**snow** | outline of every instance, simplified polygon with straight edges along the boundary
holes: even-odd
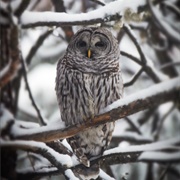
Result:
[[[138,99],[144,99],[148,97],[150,97],[159,93],[171,90],[177,88],[177,89],[180,88],[180,77],[179,77],[172,79],[158,84],[150,87],[150,88],[145,89],[131,95],[123,99],[118,100],[113,103],[105,108],[105,109],[100,112],[103,113],[104,113],[109,111],[120,106],[123,106]],[[41,127],[37,128],[29,129],[24,129],[20,128],[15,125],[12,128],[12,133],[14,137],[21,135],[25,135],[36,133],[40,133],[52,130],[63,129],[65,126],[64,122],[60,121],[57,121],[53,123],[50,123],[46,126]]]
[[[25,120],[17,120],[15,124],[20,127],[22,128],[23,127],[28,129],[33,128],[37,128],[41,126],[37,123],[24,121]]]
[[[140,135],[135,132],[123,132],[123,134],[119,135],[120,134],[114,135],[112,136],[115,137],[126,139],[140,141],[152,142],[153,140],[153,138],[148,136]]]
[[[22,2],[22,0],[13,0],[13,2],[12,0],[10,4],[13,11],[13,12],[16,11]]]
[[[155,160],[160,161],[166,161],[166,162],[170,160],[179,161],[180,159],[180,151],[178,152],[169,153],[163,152],[157,152],[145,151],[147,152],[143,152],[139,157],[138,160],[146,160],[157,161]]]
[[[115,180],[115,179],[111,177],[101,169],[100,170],[99,176],[104,180]]]
[[[100,111],[100,115],[101,114],[105,113],[113,109],[117,108],[121,106],[127,105],[132,102],[136,100],[145,99],[148,97],[149,97],[159,94],[157,93],[161,93],[172,90],[173,89],[180,89],[180,76],[177,77],[166,81],[165,81],[161,83],[157,84],[145,89],[139,91],[124,98],[116,101],[110,105],[108,106],[104,109]]]
[[[57,101],[55,91],[55,81],[56,69],[56,65],[47,64],[43,63],[45,64],[37,66],[35,68],[28,73],[28,80],[33,96],[36,101],[36,103],[40,109],[42,114],[43,110],[42,112],[43,109],[47,110],[51,108],[56,105],[57,107]],[[29,113],[35,116],[37,116],[37,114],[29,98],[28,92],[26,91],[25,86],[24,79],[22,79],[22,83],[19,95],[20,95],[19,98],[18,104],[19,108],[25,112]],[[44,111],[45,116],[47,115]]]
[[[14,118],[12,113],[5,108],[3,104],[0,104],[0,133],[1,135],[1,131],[5,128],[6,128],[8,124],[12,121],[14,121]]]
[[[11,141],[5,141],[2,139],[0,139],[0,143],[1,147],[17,147],[24,149],[34,149],[39,150],[36,148],[38,148],[44,151],[45,150],[53,156],[62,166],[71,167],[73,164],[70,156],[68,155],[60,154],[52,149],[52,148],[49,147],[45,144],[41,142],[31,141],[23,141],[19,140]]]
[[[7,10],[8,4],[2,1],[0,1],[0,6],[3,11],[7,12]],[[0,17],[1,17],[1,16],[0,15]]]
[[[135,145],[122,148],[124,147],[118,147],[108,150],[106,150],[103,154],[103,155],[107,155],[119,153],[136,152],[145,151],[149,151],[164,150],[168,150],[166,149],[173,150],[180,150],[180,147],[177,147],[173,145],[176,144],[180,143],[180,139],[179,137],[177,138],[172,138],[168,140],[161,141],[149,144],[141,145]]]
[[[71,180],[79,180],[74,174],[71,169],[68,169],[64,172],[67,177]]]
[[[119,1],[111,2],[105,6],[101,7],[100,8],[87,13],[73,14],[62,13],[48,12],[32,12],[26,11],[22,14],[21,19],[22,26],[23,25],[27,25],[32,23],[47,22],[59,22],[57,23],[64,22],[85,21],[89,21],[89,20],[101,18],[101,19],[108,18],[109,16],[117,14],[122,15],[126,10],[128,8],[132,9],[133,11],[137,11],[137,9],[140,5],[144,5],[145,4],[145,0],[139,0],[135,2],[131,0],[117,0]]]
[[[147,66],[149,66],[157,77],[159,77],[161,81],[167,80],[168,78],[169,77],[161,72],[162,71],[157,70],[155,66],[154,65],[153,61],[150,59],[146,57],[147,62]]]
[[[11,132],[14,137],[22,135],[28,135],[33,134],[47,132],[45,131],[57,130],[65,128],[65,123],[61,121],[57,121],[49,123],[46,126],[38,127],[30,129],[23,129],[23,128],[18,125],[20,124],[14,124],[14,126],[12,126],[11,131]]]
[[[22,174],[34,172],[34,168],[36,172],[44,172],[42,173],[48,172],[46,173],[51,172],[53,172],[57,170],[57,168],[55,167],[48,167],[50,166],[44,167],[46,166],[41,164],[41,163],[37,163],[37,161],[33,166],[32,168],[32,165],[31,165],[27,167],[22,167],[21,169],[17,169],[15,170],[19,173],[24,173]]]

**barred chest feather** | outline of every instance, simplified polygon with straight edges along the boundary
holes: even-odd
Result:
[[[58,94],[59,104],[61,111],[62,120],[64,120],[67,126],[71,125],[85,122],[89,118],[93,117],[99,113],[100,109],[105,108],[105,107],[121,97],[121,81],[120,77],[119,72],[108,74],[99,74],[101,75],[83,73],[75,70],[71,70],[65,68],[63,73],[62,70],[59,77],[59,81]]]

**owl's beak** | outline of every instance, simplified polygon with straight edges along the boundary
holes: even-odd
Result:
[[[91,51],[92,50],[88,49],[87,54],[88,58],[91,58]]]

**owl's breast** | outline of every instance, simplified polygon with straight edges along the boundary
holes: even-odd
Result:
[[[68,127],[70,125],[82,123],[93,117],[99,113],[100,109],[104,108],[116,100],[120,98],[120,93],[119,76],[118,74],[113,74],[109,75],[105,74],[97,75],[89,73],[83,73],[77,70],[65,68],[61,73],[59,77],[59,82],[58,91],[57,95],[59,96],[59,103],[62,119]]]

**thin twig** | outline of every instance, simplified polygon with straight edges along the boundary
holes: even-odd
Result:
[[[55,11],[58,12],[66,12],[66,9],[64,5],[64,1],[62,0],[57,0],[59,1],[55,0],[51,0],[55,8]],[[68,42],[70,42],[71,39],[74,34],[73,30],[71,26],[63,26],[65,27],[61,27],[65,34],[65,40]]]
[[[166,175],[168,170],[171,165],[172,164],[168,164],[161,174],[160,175],[159,180],[163,180],[165,178],[165,174]]]
[[[96,3],[102,6],[105,6],[105,3],[101,2],[103,1],[95,0],[89,0]]]
[[[127,117],[125,117],[125,119],[131,126],[139,135],[142,135],[142,133],[139,128],[135,125],[136,124],[132,122],[134,121],[132,121]]]
[[[23,57],[22,59],[21,63],[22,61],[23,75],[25,82],[28,93],[33,106],[35,109],[38,115],[39,121],[40,119],[39,123],[42,125],[46,125],[47,123],[46,122],[43,118],[39,109],[38,106],[37,106],[32,94],[30,87],[28,82],[27,73],[24,60],[23,61]]]
[[[145,72],[151,77],[153,81],[157,83],[161,81],[160,79],[152,69],[151,67],[147,65],[147,60],[142,50],[140,45],[137,40],[135,36],[132,32],[130,28],[131,27],[126,24],[124,24],[123,28],[133,42],[137,49],[140,56],[140,57],[142,64],[143,67]]]
[[[136,38],[132,32],[129,25],[125,24],[124,24],[123,28],[128,35],[135,45],[139,53],[141,61],[143,64],[144,66],[147,62],[146,58]]]
[[[154,133],[155,140],[157,140],[160,134],[161,130],[163,126],[163,124],[165,120],[172,111],[176,106],[174,103],[171,107],[164,115],[159,121],[159,123],[158,123],[156,131]]]
[[[28,6],[30,2],[30,0],[24,0],[26,1],[22,0],[19,6],[16,10],[14,14],[18,17],[22,16],[21,15],[25,10]]]
[[[16,150],[19,149],[31,152],[36,153],[41,155],[50,161],[54,166],[58,168],[58,170],[62,172],[63,170],[67,168],[68,164],[66,163],[70,163],[69,166],[72,166],[71,157],[68,155],[66,155],[60,154],[55,151],[51,148],[47,146],[43,143],[42,142],[28,141],[30,142],[24,141],[6,141],[2,139],[0,139],[0,144],[1,148],[9,147]],[[59,159],[66,160],[64,161],[59,161]]]
[[[164,33],[165,33],[168,38],[172,41],[173,41],[178,44],[180,43],[180,39],[178,31],[174,30],[173,27],[166,22],[165,21],[165,20],[160,17],[162,16],[163,18],[163,15],[157,14],[157,12],[156,11],[160,12],[158,11],[160,10],[155,10],[155,8],[153,8],[153,6],[151,2],[151,0],[147,0],[147,4],[149,8],[151,14],[155,23],[159,26],[156,26]]]
[[[171,66],[177,66],[175,65],[180,66],[180,62],[169,62],[171,63],[167,63],[159,67],[159,69],[162,69],[160,70],[167,68],[169,68]]]
[[[41,46],[46,38],[53,32],[53,29],[45,31],[43,34],[41,34],[36,42],[31,48],[26,58],[26,62],[28,66],[29,65],[33,57],[38,50],[40,46],[41,48]]]
[[[133,85],[142,73],[144,70],[143,66],[133,77],[129,82],[124,83],[124,87],[127,87]]]
[[[143,66],[143,63],[136,57],[124,51],[120,51],[121,55],[128,57],[129,59],[135,62],[141,66]]]

